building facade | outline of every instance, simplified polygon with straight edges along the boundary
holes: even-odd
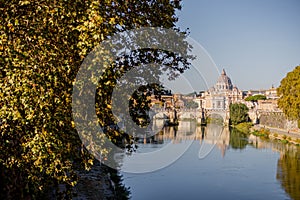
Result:
[[[224,69],[223,68],[222,72],[215,85],[201,95],[200,98],[202,100],[201,104],[204,109],[209,110],[229,110],[229,105],[232,103],[237,103],[242,101],[245,95],[244,95],[243,91],[239,90],[237,87],[233,85],[231,80],[227,75]]]

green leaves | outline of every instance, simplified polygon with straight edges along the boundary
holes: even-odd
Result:
[[[259,100],[266,100],[266,96],[264,95],[253,95],[255,96],[250,96],[244,99],[247,101],[253,101],[257,102]]]
[[[72,186],[76,185],[75,166],[81,165],[89,168],[92,164],[91,157],[83,148],[74,126],[71,115],[72,111],[71,105],[72,87],[77,72],[83,60],[90,51],[101,42],[116,32],[146,26],[173,28],[176,21],[175,10],[180,8],[179,1],[140,1],[90,0],[84,1],[80,0],[68,1],[64,0],[50,1],[11,0],[3,2],[0,6],[0,130],[0,171],[3,172],[1,179],[8,188],[14,188],[7,191],[1,192],[0,198],[17,199],[28,195],[31,199],[36,198],[39,191],[52,184],[63,183]],[[99,115],[102,122],[111,118],[111,89],[122,74],[118,69],[112,67],[105,72],[107,76],[102,79],[106,83],[100,86],[103,109]],[[188,64],[185,60],[179,60],[177,55],[170,55],[164,54],[167,59],[171,58],[178,63],[175,68],[181,72],[186,69],[186,66],[180,68],[179,63]],[[115,141],[123,135],[116,131],[109,136]],[[101,152],[108,153],[108,149],[101,149]],[[132,53],[131,57],[140,56]]]
[[[248,113],[249,109],[248,108],[245,104],[239,103],[233,103],[235,104],[230,104],[230,122],[234,125],[236,125],[243,122],[247,122],[249,118]]]
[[[278,101],[278,105],[283,111],[289,120],[299,120],[300,118],[300,66],[296,66],[294,70],[288,73],[285,78],[282,79],[280,85],[277,89],[278,96],[280,97]]]

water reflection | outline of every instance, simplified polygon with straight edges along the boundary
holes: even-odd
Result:
[[[236,149],[244,149],[248,143],[248,136],[245,134],[234,128],[231,128],[230,131],[230,144],[231,148]]]
[[[280,182],[285,191],[287,192],[292,199],[300,199],[300,158],[299,151],[296,150],[295,147],[291,146],[287,147],[287,151],[281,153],[277,166],[277,178]]]
[[[157,149],[169,144],[178,145],[193,140],[192,150],[186,152],[187,156],[183,159],[187,164],[183,166],[174,164],[170,169],[157,172],[158,176],[157,178],[154,173],[144,175],[136,177],[138,182],[139,178],[143,180],[148,179],[152,176],[156,177],[157,184],[160,182],[165,183],[165,178],[174,180],[178,176],[178,172],[185,172],[185,176],[191,176],[190,179],[196,174],[201,174],[198,179],[194,179],[196,186],[188,185],[192,188],[202,185],[203,188],[210,186],[214,187],[216,184],[217,188],[224,187],[224,190],[217,192],[226,193],[228,197],[240,197],[240,199],[264,199],[263,193],[269,194],[268,198],[277,199],[284,199],[288,198],[295,199],[300,199],[300,164],[299,147],[292,145],[282,143],[278,141],[273,141],[246,134],[234,129],[217,125],[209,125],[206,127],[196,126],[196,123],[192,121],[179,122],[179,127],[166,127],[160,132],[152,137],[152,139],[147,141],[140,141],[139,147],[141,151],[157,151]],[[225,187],[212,182],[209,178],[213,179],[222,177],[226,180],[235,182],[238,186],[235,190],[239,191],[238,187],[245,187],[245,194],[238,195],[237,193],[228,193],[228,188],[231,189],[230,185]],[[199,151],[199,158],[207,156],[210,157],[211,152],[214,157],[216,152],[224,158],[229,157],[226,159],[210,161],[212,159],[204,160],[208,164],[207,168],[198,160],[194,158],[194,151]],[[269,162],[263,154],[270,151],[279,156],[275,158],[274,162]],[[210,168],[219,170],[219,175],[209,174]],[[138,192],[147,191],[147,188],[141,191],[141,183],[137,183],[140,189]],[[239,176],[230,176],[229,172],[239,174]],[[206,179],[206,183],[200,183],[202,179]],[[251,193],[246,191],[252,186]],[[135,199],[135,191],[131,194]],[[189,166],[192,165],[199,166],[194,168]],[[216,195],[217,199],[223,195]],[[132,178],[134,175],[125,175]],[[244,157],[242,162],[240,156]],[[186,171],[186,167],[191,170]],[[184,176],[180,178],[184,181]],[[285,196],[281,193],[285,191]],[[226,173],[222,175],[221,171]],[[160,176],[166,176],[160,179]],[[192,184],[192,180],[188,183]],[[127,186],[133,187],[131,184]],[[213,165],[209,164],[211,161]],[[171,173],[172,169],[174,174]]]
[[[220,151],[224,158],[226,151],[229,147],[236,149],[243,149],[248,143],[247,139],[247,135],[244,134],[235,129],[229,129],[229,127],[225,127],[218,124],[208,124],[206,127],[202,126],[197,126],[194,121],[181,121],[178,127],[164,127],[161,133],[155,135],[152,141],[156,141],[161,144],[165,142],[179,143],[186,140],[191,139],[200,141],[201,150],[205,152],[202,152],[201,158],[205,157],[213,147],[217,147]],[[189,137],[194,133],[196,134],[192,137]]]

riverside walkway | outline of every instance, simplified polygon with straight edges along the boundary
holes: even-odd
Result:
[[[289,136],[291,137],[298,138],[300,139],[300,133],[299,131],[295,131],[289,130],[289,131],[285,129],[275,128],[277,127],[271,127],[259,124],[253,126],[253,129],[258,130],[261,128],[265,128],[270,130],[272,133],[276,133]]]

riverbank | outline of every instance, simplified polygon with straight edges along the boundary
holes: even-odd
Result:
[[[122,182],[122,177],[118,174],[117,170],[112,169],[106,166],[101,164],[100,162],[95,160],[93,165],[89,171],[82,170],[77,172],[78,176],[78,181],[74,188],[71,189],[71,197],[67,194],[66,189],[67,191],[67,186],[63,184],[58,185],[58,188],[50,187],[48,192],[46,192],[43,198],[52,200],[59,199],[63,199],[84,200],[129,200],[130,192],[128,188],[126,188]]]
[[[103,170],[101,165],[97,163],[92,167],[93,168],[89,171],[83,171],[79,173],[79,180],[77,185],[75,186],[74,191],[73,198],[74,200],[91,199],[115,199],[114,197],[115,193],[114,189],[112,185],[112,181],[108,173]]]
[[[122,177],[118,174],[117,170],[112,169],[106,166],[101,164],[99,161],[95,161],[90,171],[83,171],[79,173],[79,180],[77,184],[74,189],[74,195],[73,200],[86,200],[84,199],[93,200],[97,200],[101,199],[106,200],[125,200],[129,199],[130,192],[122,183]]]
[[[242,123],[231,127],[235,128],[244,133],[271,139],[275,140],[279,140],[284,143],[289,143],[294,144],[298,146],[300,146],[300,132],[290,131],[282,129],[275,128],[257,124],[258,125],[253,125],[250,123]]]
[[[271,138],[269,139],[274,139],[279,140],[284,143],[289,143],[294,144],[298,146],[300,145],[300,132],[290,131],[282,129],[260,125],[253,125],[255,126],[251,127],[250,132],[252,134],[260,136],[261,133],[261,136]]]

